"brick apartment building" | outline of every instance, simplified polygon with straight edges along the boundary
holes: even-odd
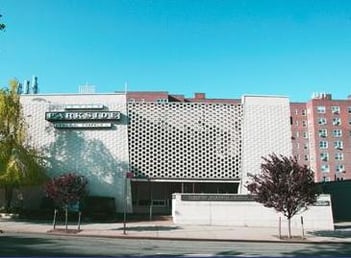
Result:
[[[310,166],[315,173],[315,181],[318,182],[351,179],[351,99],[337,100],[333,100],[331,94],[319,93],[321,94],[314,94],[311,100],[306,103],[291,103],[291,121],[292,135],[293,153],[301,163]]]

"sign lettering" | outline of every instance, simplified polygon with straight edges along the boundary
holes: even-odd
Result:
[[[118,111],[79,111],[67,112],[61,111],[63,112],[46,112],[45,114],[45,118],[46,120],[51,122],[66,121],[103,121],[120,120],[120,112]]]

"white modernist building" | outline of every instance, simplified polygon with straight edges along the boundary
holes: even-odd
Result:
[[[46,155],[49,176],[54,176],[70,172],[82,174],[88,179],[89,195],[115,198],[116,211],[123,212],[125,199],[129,212],[167,212],[171,215],[172,205],[172,193],[191,194],[246,194],[245,186],[249,179],[247,175],[260,173],[261,158],[274,152],[278,154],[292,155],[289,99],[285,97],[273,96],[243,96],[241,102],[233,103],[167,102],[128,102],[126,94],[57,94],[53,95],[37,94],[21,94],[21,102],[23,106],[24,116],[28,124],[29,142]],[[181,200],[177,197],[173,201],[178,203],[173,208],[174,217],[180,221],[187,221],[188,205],[207,210],[205,202],[198,203]],[[215,209],[222,212],[223,207],[229,207],[227,203]],[[133,175],[131,179],[126,179],[126,174]],[[260,212],[257,206],[252,212]],[[211,221],[216,221],[216,217],[211,217]],[[221,203],[215,202],[217,206]]]

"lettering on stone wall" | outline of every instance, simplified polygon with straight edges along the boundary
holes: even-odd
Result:
[[[95,128],[111,128],[113,124],[109,123],[64,123],[60,122],[58,123],[54,123],[54,127],[60,129],[74,129]]]
[[[254,196],[250,195],[239,195],[219,194],[208,194],[204,195],[198,194],[187,194],[183,195],[182,193],[181,198],[181,200],[184,201],[237,201],[235,202],[242,201],[255,201],[254,198]]]

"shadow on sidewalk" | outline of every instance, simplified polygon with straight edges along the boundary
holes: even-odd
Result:
[[[133,226],[131,227],[126,227],[126,230],[131,231],[169,231],[174,230],[181,229],[180,227],[176,226]],[[123,227],[119,227],[121,228],[111,229],[114,230],[123,230]]]
[[[350,229],[346,230],[339,229],[335,230],[330,230],[312,231],[308,232],[308,234],[321,237],[326,237],[343,238],[351,238],[351,231]]]

